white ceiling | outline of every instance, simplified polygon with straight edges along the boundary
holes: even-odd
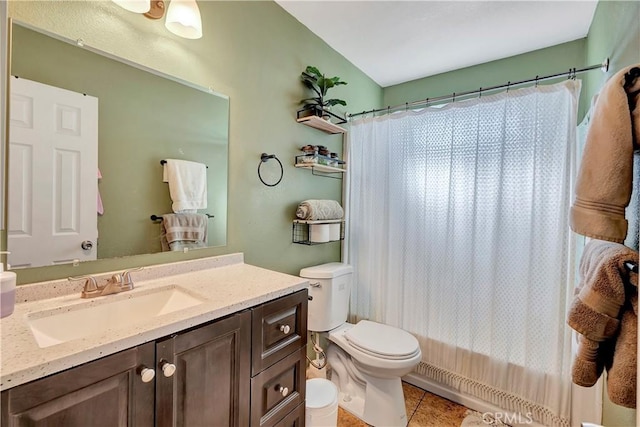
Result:
[[[363,1],[275,0],[279,5],[375,81],[383,87],[503,58],[582,38],[587,35],[598,1],[485,1],[433,1],[367,0]]]

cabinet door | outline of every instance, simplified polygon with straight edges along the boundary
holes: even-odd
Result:
[[[122,427],[126,426],[149,427],[154,426],[154,382],[143,383],[139,373],[143,367],[153,367],[155,350],[153,343],[148,343],[32,382],[2,392],[2,412],[1,425],[15,427],[19,426],[40,427],[50,426],[79,427]]]
[[[306,345],[307,341],[307,325],[308,291],[304,289],[295,293],[261,305],[252,309],[252,332],[253,336],[252,351],[253,358],[252,363],[252,377],[288,355]]]
[[[157,427],[232,426],[245,426],[249,424],[250,380],[250,337],[251,323],[249,310],[178,335],[157,343],[156,354],[156,423]],[[175,365],[175,372],[170,376],[165,376],[163,370],[166,363]]]

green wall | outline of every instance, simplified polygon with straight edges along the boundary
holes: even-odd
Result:
[[[481,87],[489,87],[532,78],[559,73],[574,68],[580,68],[591,64],[587,64],[585,51],[586,39],[578,40],[523,54],[453,71],[385,88],[383,104],[392,106],[433,97],[475,90]],[[604,57],[593,62],[596,64],[601,63]],[[546,84],[554,81],[550,80],[544,83]]]
[[[208,242],[210,246],[226,245],[228,126],[229,100],[169,80],[20,26],[14,25],[12,35],[12,75],[96,97],[99,103],[98,166],[103,176],[98,185],[104,208],[104,214],[98,216],[98,259],[161,252],[160,224],[152,222],[149,217],[171,212],[171,201],[167,184],[162,182],[161,159],[174,158],[203,162],[208,165],[207,176],[208,200],[206,212],[216,216],[208,222]]]
[[[610,63],[609,72],[605,74],[593,73],[588,73],[585,79],[585,88],[586,96],[590,99],[597,92],[607,79],[621,69],[629,65],[640,63],[640,1],[599,1],[589,32],[586,47],[586,61],[597,62],[603,57],[610,57]]]
[[[85,44],[204,87],[209,87],[230,97],[228,227],[227,246],[193,251],[187,254],[160,253],[83,263],[78,267],[62,266],[37,268],[18,272],[18,282],[23,283],[81,274],[120,269],[135,265],[146,265],[243,251],[247,263],[296,275],[301,267],[340,260],[340,242],[311,246],[291,243],[291,229],[297,203],[312,198],[341,199],[342,181],[319,177],[293,167],[294,158],[301,146],[308,144],[326,145],[333,151],[341,152],[342,138],[338,135],[328,135],[295,122],[299,100],[307,96],[298,78],[306,65],[314,65],[331,75],[337,75],[350,84],[335,89],[334,96],[347,100],[349,112],[381,105],[382,90],[379,86],[273,2],[199,1],[204,35],[200,40],[182,39],[168,32],[161,21],[154,21],[122,9],[110,1],[10,1],[9,17],[73,40],[81,38]],[[284,178],[277,187],[266,187],[257,178],[257,168],[262,151],[277,155],[284,165]]]

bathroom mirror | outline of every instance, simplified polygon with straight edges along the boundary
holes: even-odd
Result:
[[[168,184],[163,181],[163,159],[181,159],[207,164],[207,208],[197,212],[211,215],[208,224],[208,246],[225,246],[227,237],[227,192],[229,101],[227,97],[111,56],[32,28],[14,21],[12,27],[11,79],[24,79],[98,98],[98,168],[95,181],[101,201],[103,214],[98,214],[100,203],[96,200],[78,200],[80,204],[90,203],[96,210],[98,239],[86,253],[93,252],[87,260],[162,252],[160,220],[151,220],[152,215],[160,216],[172,212]],[[12,140],[9,145],[9,196],[7,224],[7,244],[9,252],[20,246],[17,242],[25,232],[25,221],[12,211],[12,203],[30,199],[24,195],[25,182],[17,182],[28,168],[21,163],[15,164],[19,152]],[[26,263],[11,254],[8,259],[13,268],[34,267],[53,264],[29,258]],[[40,221],[52,221],[57,213],[39,212],[34,216]],[[16,125],[16,110],[11,99],[10,136]],[[77,244],[81,245],[84,239],[78,235]],[[26,249],[36,254],[41,248]],[[55,184],[50,192],[56,193]],[[45,177],[38,182],[47,182]]]

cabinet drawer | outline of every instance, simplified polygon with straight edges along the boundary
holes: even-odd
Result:
[[[302,348],[264,371],[251,380],[251,426],[270,427],[274,426],[299,405],[304,405],[306,388],[305,377],[305,349]]]
[[[307,303],[308,293],[306,289],[252,309],[252,375],[256,375],[279,360],[307,344]]]
[[[279,422],[274,427],[305,427],[305,405],[306,404],[302,403],[295,409]]]

